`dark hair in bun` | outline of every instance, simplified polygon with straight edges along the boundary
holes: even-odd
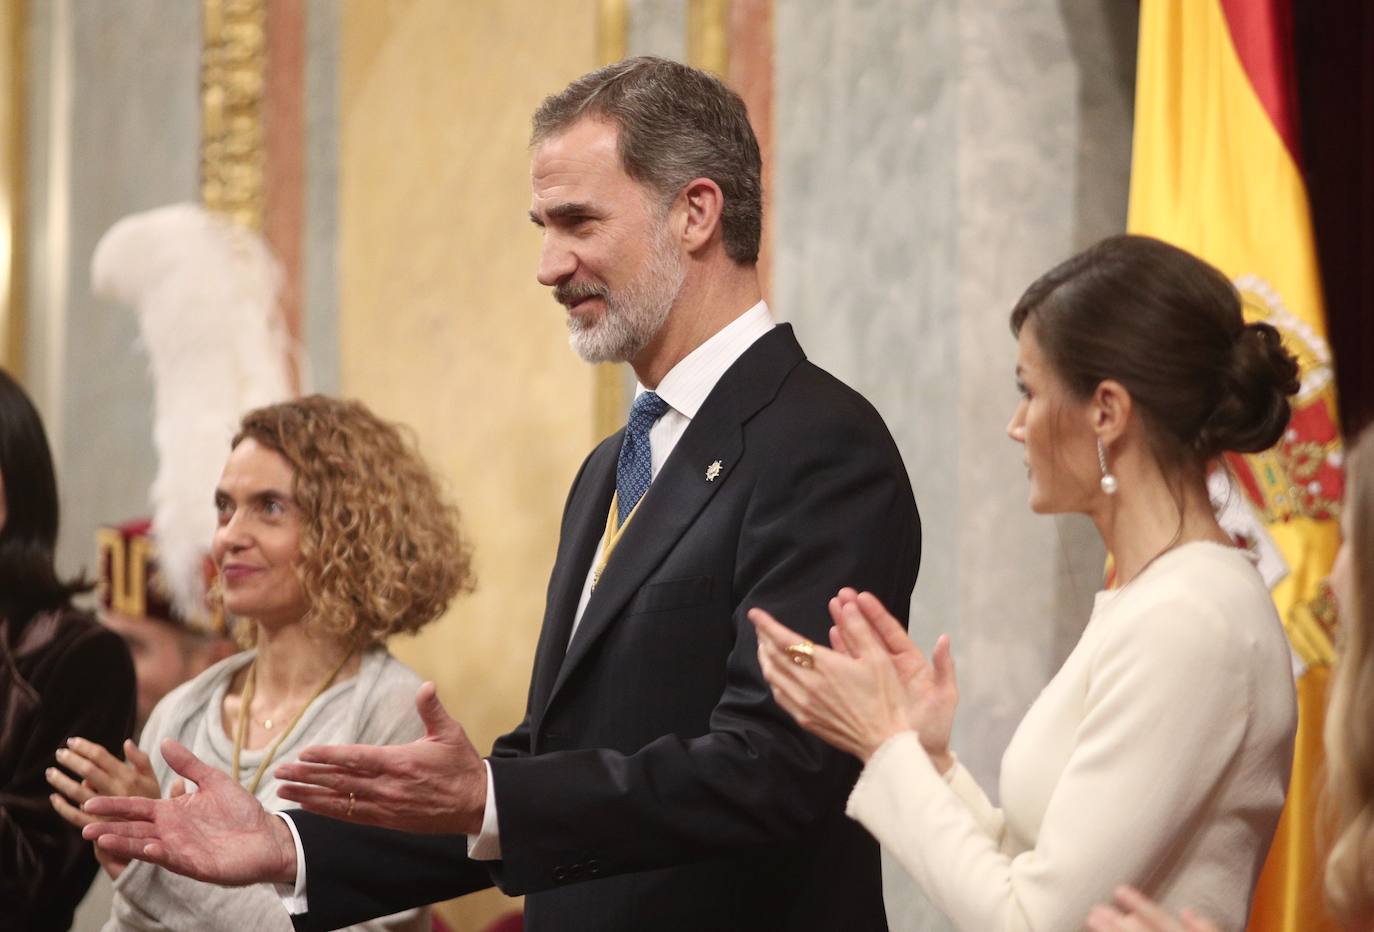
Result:
[[[1195,445],[1198,452],[1206,458],[1226,450],[1248,453],[1264,450],[1276,443],[1290,419],[1289,396],[1296,393],[1299,387],[1297,362],[1282,345],[1279,332],[1268,323],[1251,323],[1245,325],[1232,345],[1230,357],[1221,374],[1221,388],[1215,408],[1200,429]]]
[[[1277,443],[1290,418],[1289,397],[1299,390],[1297,361],[1281,344],[1278,330],[1266,323],[1244,323],[1239,294],[1222,272],[1185,251],[1150,237],[1124,235],[1108,238],[1050,270],[1027,289],[1010,316],[1014,335],[1033,320],[1036,340],[1053,368],[1075,397],[1087,399],[1104,379],[1121,382],[1144,418],[1156,456],[1175,465],[1200,464],[1224,451],[1257,452]]]

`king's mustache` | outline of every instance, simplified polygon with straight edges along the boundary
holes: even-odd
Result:
[[[556,301],[564,306],[568,307],[577,302],[592,297],[609,298],[610,292],[606,286],[585,282],[570,282],[554,286],[553,295]]]

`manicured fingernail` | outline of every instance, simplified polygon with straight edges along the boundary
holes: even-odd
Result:
[[[71,753],[65,748],[58,748],[54,755],[60,760],[64,759],[67,754]]]
[[[51,777],[56,773],[55,768],[46,768],[44,772],[46,776]]]

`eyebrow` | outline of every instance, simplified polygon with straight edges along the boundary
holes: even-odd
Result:
[[[270,500],[277,500],[293,504],[293,498],[287,493],[271,488],[253,493],[249,498],[249,502],[258,503]],[[233,496],[220,488],[216,488],[214,497],[216,502],[222,499],[233,500]]]
[[[564,202],[549,208],[544,215],[551,220],[557,220],[575,216],[596,215],[590,204],[574,202]],[[531,208],[529,215],[531,222],[538,226],[545,226],[545,221]]]

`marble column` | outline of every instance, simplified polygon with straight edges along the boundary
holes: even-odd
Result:
[[[342,13],[338,0],[309,0],[306,13],[305,96],[305,215],[302,250],[302,336],[306,364],[301,388],[327,394],[336,394],[340,391],[338,215],[340,104],[339,71]]]
[[[1108,0],[840,0],[777,5],[776,306],[793,323],[813,359],[863,392],[884,415],[905,458],[922,514],[925,553],[912,605],[912,633],[925,646],[943,631],[953,635],[963,697],[955,749],[995,798],[999,758],[1015,725],[1077,639],[1101,576],[1102,552],[1093,532],[1076,519],[1043,519],[1028,512],[1021,455],[1003,432],[1016,401],[1012,375],[1015,351],[1006,318],[1019,293],[1039,274],[1086,243],[1124,228],[1135,20]],[[894,929],[941,930],[948,924],[894,863],[886,863],[886,891]]]
[[[200,24],[198,3],[128,0],[115,4],[80,0],[28,3],[28,122],[26,139],[28,220],[26,384],[43,414],[57,461],[63,512],[57,563],[64,573],[94,569],[94,528],[148,512],[148,492],[156,466],[152,437],[152,389],[134,315],[123,307],[97,300],[90,292],[89,264],[96,241],[116,221],[127,214],[198,197]]]

